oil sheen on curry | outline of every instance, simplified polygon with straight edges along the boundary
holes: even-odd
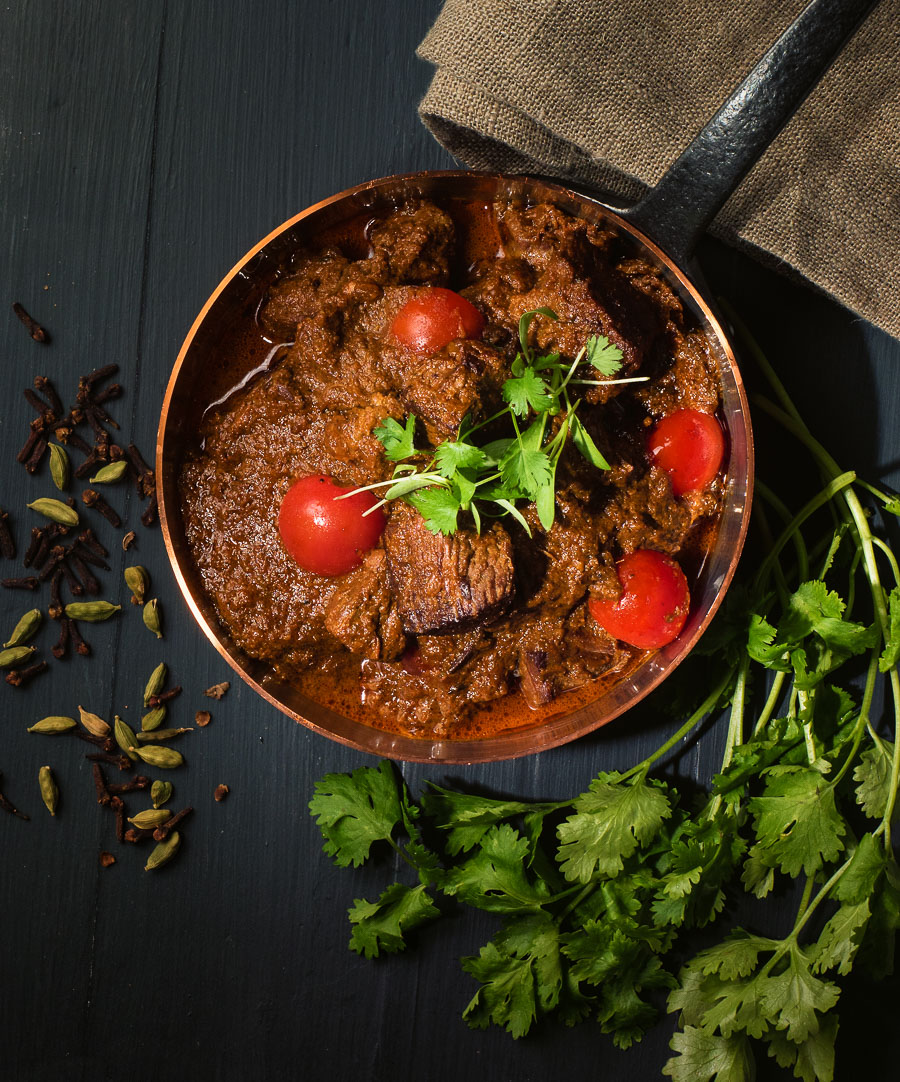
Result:
[[[624,237],[548,205],[441,206],[419,201],[392,209],[321,247],[299,253],[266,292],[254,322],[234,338],[233,356],[236,389],[205,414],[199,442],[182,471],[181,488],[187,536],[205,587],[235,643],[313,699],[371,726],[424,738],[467,739],[527,725],[594,698],[679,634],[690,607],[690,592],[715,532],[728,450],[717,418],[720,380],[708,342],[658,269],[635,255]]]

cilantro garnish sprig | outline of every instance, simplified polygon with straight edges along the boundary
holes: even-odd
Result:
[[[416,806],[398,775],[383,767],[324,778],[312,803],[337,863],[359,863],[373,844],[406,832],[403,854],[419,875],[418,886],[391,885],[375,903],[355,902],[351,948],[367,954],[404,948],[408,930],[439,914],[429,893],[496,914],[502,925],[490,941],[461,964],[478,986],[462,1017],[473,1027],[502,1026],[514,1037],[523,1037],[538,1020],[553,1017],[567,1024],[592,1018],[625,1049],[655,1022],[654,992],[668,990],[668,1007],[680,1020],[663,1073],[678,1082],[752,1082],[755,1050],[760,1048],[804,1082],[832,1082],[841,979],[860,966],[876,979],[891,973],[900,921],[900,874],[892,836],[900,789],[900,563],[862,501],[873,497],[884,513],[900,515],[899,498],[842,470],[810,433],[771,367],[748,337],[746,344],[775,393],[754,403],[800,441],[822,470],[824,487],[793,515],[762,482],[758,514],[768,554],[749,583],[733,588],[709,632],[679,673],[690,692],[705,688],[680,728],[651,755],[625,772],[603,772],[576,798],[548,803],[495,799],[430,785]],[[721,765],[701,806],[682,799],[674,785],[652,778],[651,769],[720,707],[727,730]],[[714,924],[731,890],[762,900],[796,880],[796,916],[784,935],[762,936],[738,927],[690,957],[690,931]],[[444,843],[428,852],[417,825],[423,821]],[[687,960],[677,972],[668,957],[675,945]],[[768,528],[770,512],[785,524],[778,534]],[[861,688],[847,674],[863,667]]]
[[[622,368],[622,351],[602,335],[592,336],[571,362],[563,362],[559,353],[537,354],[528,341],[528,329],[538,315],[554,320],[559,317],[548,307],[525,312],[518,323],[519,349],[501,393],[506,406],[478,424],[465,418],[454,439],[443,441],[430,453],[415,447],[416,416],[408,415],[403,425],[395,419],[386,417],[374,431],[388,459],[397,463],[392,478],[350,492],[386,490],[371,511],[394,499],[403,499],[420,511],[430,532],[451,535],[458,529],[460,512],[470,514],[479,533],[483,515],[515,518],[530,536],[530,528],[518,505],[523,501],[534,502],[543,529],[551,529],[555,515],[555,480],[557,467],[569,439],[581,455],[598,470],[611,468],[577,415],[581,399],[572,400],[569,389],[577,385],[610,385],[645,381],[648,377],[611,378]],[[509,421],[510,435],[481,445],[472,440],[477,432],[505,418]],[[607,378],[601,380],[584,378],[585,366]],[[562,421],[553,433],[551,419],[561,414]]]

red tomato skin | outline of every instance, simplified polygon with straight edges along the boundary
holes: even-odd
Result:
[[[392,321],[391,330],[396,339],[415,352],[421,354],[435,353],[455,338],[480,338],[485,324],[484,316],[468,301],[453,291],[445,288],[435,287],[414,297],[403,306]]]
[[[655,426],[648,439],[648,452],[653,462],[668,474],[674,494],[678,496],[704,488],[719,473],[725,453],[725,440],[721,426],[713,415],[690,409],[683,409],[663,417]]]
[[[686,621],[690,605],[690,594],[686,577],[675,560],[654,550],[643,549],[624,556],[616,567],[622,590],[621,596],[615,601],[591,599],[588,604],[591,616],[610,634],[618,640],[642,649],[654,649],[666,645],[678,636]]]
[[[377,498],[368,492],[359,493],[345,500],[335,498],[353,490],[336,485],[330,477],[323,475],[313,475],[301,478],[290,487],[282,501],[279,512],[279,529],[285,548],[300,567],[317,575],[333,577],[343,574],[362,563],[362,555],[377,543],[384,529],[386,517],[380,509],[363,518],[363,512],[377,503]]]

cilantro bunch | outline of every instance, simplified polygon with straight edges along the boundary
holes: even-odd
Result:
[[[501,388],[506,407],[477,424],[465,418],[454,439],[441,442],[430,454],[415,447],[416,416],[410,414],[403,425],[393,418],[385,418],[374,431],[388,459],[397,463],[392,478],[348,493],[386,488],[383,498],[371,510],[400,497],[420,511],[430,531],[451,536],[458,527],[460,512],[468,512],[480,533],[482,515],[514,517],[530,535],[530,527],[516,504],[524,500],[534,502],[543,529],[551,529],[555,515],[555,475],[568,438],[586,460],[600,470],[611,468],[576,414],[581,400],[571,401],[570,388],[581,385],[607,385],[645,381],[648,377],[596,380],[579,375],[585,364],[604,377],[612,377],[622,366],[622,351],[604,336],[592,336],[571,362],[563,362],[559,353],[536,355],[528,342],[528,328],[538,314],[556,321],[557,315],[548,307],[525,312],[518,324],[520,349],[511,366],[512,375]],[[475,433],[506,418],[513,434],[480,445],[472,440]],[[553,430],[550,419],[561,415],[561,423]],[[422,465],[409,459],[427,459]]]
[[[625,772],[603,772],[575,799],[545,803],[492,799],[430,785],[417,805],[391,764],[323,778],[310,804],[337,864],[361,864],[377,841],[391,845],[417,874],[417,884],[392,883],[375,902],[357,901],[350,911],[352,948],[368,957],[404,949],[410,932],[457,903],[496,913],[503,923],[493,939],[461,965],[479,984],[463,1015],[472,1027],[501,1026],[520,1038],[538,1021],[552,1016],[568,1024],[591,1017],[625,1049],[654,1023],[662,991],[680,1020],[663,1073],[678,1082],[751,1082],[757,1046],[804,1082],[832,1082],[841,978],[860,965],[875,979],[891,973],[900,918],[900,874],[892,838],[900,781],[900,568],[893,550],[874,530],[864,498],[900,517],[900,500],[840,469],[806,427],[768,363],[750,343],[776,399],[754,398],[756,406],[780,422],[812,455],[823,475],[823,488],[793,515],[761,481],[757,514],[768,554],[750,581],[731,591],[726,605],[696,651],[685,683],[704,691],[680,728],[650,756]],[[684,933],[722,919],[727,897],[741,890],[758,899],[795,880],[798,901],[793,925],[780,939],[737,927],[678,967],[668,959],[676,945],[682,958],[691,945]],[[721,709],[728,736],[721,766],[699,804],[685,799],[674,786],[652,777],[650,769],[714,712]],[[442,838],[439,845],[426,846],[424,836]]]

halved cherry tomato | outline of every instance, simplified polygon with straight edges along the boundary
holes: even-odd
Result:
[[[480,338],[485,321],[481,313],[467,300],[453,291],[445,288],[435,287],[418,295],[406,303],[397,314],[391,326],[391,331],[399,341],[417,353],[434,353],[456,338]]]
[[[323,475],[313,475],[299,479],[287,492],[279,509],[279,528],[286,550],[302,568],[322,576],[334,576],[343,574],[361,563],[363,554],[377,543],[384,529],[386,517],[380,509],[368,515],[363,514],[377,503],[377,498],[368,492],[358,493],[344,500],[335,498],[354,490],[336,485],[331,478]]]
[[[613,637],[638,648],[646,649],[659,648],[674,640],[683,628],[690,607],[690,595],[686,577],[675,560],[654,550],[643,549],[624,556],[617,564],[616,569],[623,592],[617,601],[591,599],[588,604],[591,616]]]
[[[717,474],[721,466],[725,450],[725,441],[721,426],[714,416],[691,409],[682,409],[662,418],[653,429],[648,440],[648,451],[654,463],[668,474],[676,496],[705,487]]]

